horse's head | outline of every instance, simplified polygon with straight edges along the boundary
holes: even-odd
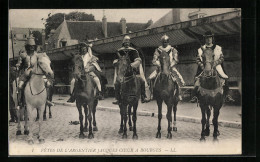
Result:
[[[46,54],[47,53],[41,53],[37,55],[37,66],[41,68],[38,69],[42,70],[42,71],[45,75],[50,77],[53,78],[54,78],[54,74],[51,68],[51,62],[49,58]]]
[[[73,74],[76,79],[80,78],[83,73],[84,75],[84,65],[81,55],[80,55],[76,54],[78,55],[74,55],[72,59],[72,64]]]
[[[160,55],[159,57],[161,68],[161,73],[167,75],[171,74],[170,73],[170,57],[167,52],[163,51]]]
[[[204,66],[204,75],[208,76],[212,76],[213,74],[213,68],[214,58],[214,54],[213,50],[209,48],[205,49],[201,48],[203,49],[202,59]]]
[[[119,82],[123,82],[124,81],[124,77],[130,76],[133,75],[133,70],[130,64],[130,60],[128,56],[129,55],[122,56],[118,54],[119,60],[118,58],[117,68],[118,66],[117,75],[117,79]]]

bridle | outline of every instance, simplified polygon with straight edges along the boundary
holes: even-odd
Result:
[[[120,84],[126,83],[135,78],[134,72],[130,64],[128,64],[128,65],[125,71],[124,70],[123,78],[123,82]],[[124,57],[120,56],[119,59],[119,60],[123,60],[124,59],[128,61],[129,61],[129,58],[127,54],[126,57]],[[129,76],[125,76],[126,74],[129,70],[127,69],[131,68],[131,70],[133,73],[133,74]]]

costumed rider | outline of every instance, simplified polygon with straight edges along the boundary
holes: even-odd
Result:
[[[143,70],[141,65],[142,61],[139,55],[139,53],[135,48],[131,47],[130,46],[130,38],[129,36],[125,36],[123,39],[123,42],[122,47],[117,50],[117,54],[122,55],[120,56],[128,55],[130,59],[131,65],[136,75],[140,80],[141,84],[141,101],[142,103],[149,102],[149,100],[146,95],[145,84],[146,81],[144,75]],[[120,84],[117,80],[117,73],[118,69],[117,64],[118,62],[118,58],[113,61],[113,64],[115,68],[114,79],[115,95],[116,101],[112,103],[115,104],[119,104],[120,94]],[[118,55],[115,56],[118,57]]]
[[[161,39],[162,45],[160,46],[155,50],[152,63],[153,63],[153,65],[157,66],[157,69],[153,72],[152,72],[148,78],[148,80],[151,80],[157,77],[157,76],[160,71],[161,66],[160,63],[159,58],[158,58],[162,52],[166,52],[170,57],[170,67],[171,73],[178,86],[179,94],[179,100],[182,100],[182,92],[180,87],[182,87],[186,84],[185,83],[181,75],[176,68],[176,66],[178,63],[179,62],[178,57],[178,52],[175,48],[170,45],[169,44],[169,38],[167,35],[163,35]]]
[[[222,47],[218,45],[214,44],[214,35],[211,31],[207,31],[203,36],[205,41],[205,45],[201,46],[202,47],[198,49],[198,54],[196,60],[198,67],[197,72],[195,76],[195,81],[194,88],[192,92],[193,99],[192,97],[191,101],[189,101],[193,103],[198,102],[198,89],[200,84],[199,79],[199,78],[202,73],[204,69],[204,65],[202,59],[203,50],[209,48],[211,48],[214,53],[214,64],[213,66],[217,71],[220,77],[224,79],[225,81],[223,88],[225,98],[226,102],[234,102],[235,100],[229,95],[228,94],[229,88],[228,81],[228,77],[225,73],[223,69],[224,56],[222,52]]]
[[[91,51],[92,44],[88,44],[84,42],[81,42],[80,45],[80,49],[79,53],[82,57],[82,58],[84,65],[85,72],[89,74],[93,79],[96,84],[98,90],[96,95],[98,99],[102,99],[103,98],[101,90],[101,85],[100,80],[96,74],[95,75],[95,71],[102,72],[101,68],[100,67],[97,62],[98,60],[98,58],[92,54],[92,49]],[[71,88],[72,86],[71,93],[72,91],[71,96],[67,102],[74,102],[76,98],[75,97],[76,91],[75,93],[76,88],[75,88],[77,83],[74,78],[73,78],[71,82]]]
[[[22,50],[19,51],[19,55],[17,64],[16,65],[16,69],[20,72],[17,72],[21,75],[19,76],[18,91],[18,109],[22,106],[24,105],[23,97],[23,93],[25,85],[26,85],[25,83],[30,79],[32,72],[34,66],[37,65],[37,54],[36,50],[37,44],[36,46],[35,41],[33,35],[31,34],[26,42],[25,47],[26,52]],[[52,81],[53,82],[51,79],[48,79],[44,81],[46,86],[52,85]],[[47,100],[47,104],[51,106],[53,106],[55,105],[51,102]]]

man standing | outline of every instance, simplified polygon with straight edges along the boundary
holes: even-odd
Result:
[[[218,45],[214,44],[214,35],[211,31],[207,31],[203,36],[205,41],[205,45],[198,49],[198,53],[196,61],[198,65],[197,74],[196,72],[194,88],[192,94],[193,98],[189,101],[193,103],[198,101],[197,94],[198,96],[199,81],[199,77],[202,72],[204,69],[204,65],[202,61],[202,56],[203,50],[209,48],[213,50],[214,54],[214,63],[213,68],[214,66],[218,73],[221,78],[225,79],[225,85],[223,86],[224,92],[224,96],[226,96],[226,101],[229,102],[234,102],[234,99],[229,95],[228,94],[229,88],[227,78],[228,80],[228,76],[225,73],[222,65],[224,61],[224,56],[222,52],[222,48]]]
[[[158,58],[162,52],[166,52],[170,57],[170,69],[173,77],[176,81],[178,85],[179,93],[179,100],[182,100],[182,95],[181,97],[182,92],[180,87],[182,87],[186,84],[185,83],[181,75],[176,68],[177,63],[179,62],[178,57],[178,52],[175,48],[170,45],[169,44],[169,37],[166,35],[165,35],[161,37],[162,45],[160,46],[155,50],[152,63],[154,63],[152,64],[158,67],[153,73],[152,72],[148,79],[151,80],[155,78],[156,78],[157,75],[161,65],[160,64],[159,58]]]
[[[141,83],[141,101],[142,103],[149,102],[149,98],[148,100],[145,93],[145,78],[143,73],[143,69],[141,69],[142,74],[141,72],[140,74],[140,68],[143,68],[140,66],[142,61],[137,50],[132,47],[130,47],[130,38],[129,36],[125,36],[123,40],[123,43],[121,48],[117,50],[117,53],[122,56],[127,55],[127,53],[130,59],[131,65],[133,68],[138,78],[140,79]],[[117,59],[113,61],[113,63],[115,67],[114,79],[115,93],[115,97],[117,101],[113,102],[113,104],[119,104],[120,90],[120,82],[119,84],[116,80],[117,74],[117,69],[116,65],[118,61],[118,59]],[[140,75],[141,73],[142,75],[142,76]]]
[[[91,51],[92,44],[87,44],[83,42],[81,43],[80,44],[80,53],[79,53],[82,57],[82,58],[84,65],[85,72],[89,73],[89,75],[93,77],[93,79],[95,82],[98,89],[97,94],[98,99],[102,99],[101,86],[100,80],[94,72],[96,70],[100,72],[102,72],[101,68],[100,67],[97,62],[98,60],[98,58],[92,54],[92,49]],[[71,96],[67,102],[74,102],[76,98],[75,97],[76,92],[75,91],[75,86],[77,83],[76,84],[74,77],[71,82],[71,87],[73,87],[71,91],[72,91]]]
[[[20,75],[19,79],[18,88],[18,109],[22,106],[23,106],[22,96],[24,88],[25,82],[27,82],[29,80],[32,73],[33,68],[37,63],[37,52],[35,51],[37,47],[37,46],[35,43],[35,41],[33,35],[31,34],[28,39],[25,45],[25,48],[26,52],[20,50],[19,55],[18,62],[16,65],[17,70],[19,70]],[[47,104],[48,104],[52,106],[54,104],[47,100]],[[51,82],[53,81],[49,80],[47,81]]]

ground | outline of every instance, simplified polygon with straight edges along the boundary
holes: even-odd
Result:
[[[201,124],[177,121],[178,132],[173,132],[173,139],[167,139],[167,121],[165,116],[163,116],[162,123],[162,138],[160,139],[155,138],[157,130],[157,118],[149,116],[137,116],[137,128],[138,140],[132,140],[132,132],[128,131],[128,139],[123,139],[118,133],[120,122],[120,114],[116,112],[105,111],[97,110],[96,117],[98,130],[94,135],[94,139],[79,139],[79,125],[70,125],[69,121],[78,121],[79,115],[76,107],[72,106],[67,106],[57,105],[52,108],[52,116],[54,117],[43,122],[42,130],[45,140],[45,144],[39,144],[36,135],[38,128],[37,122],[35,122],[32,130],[34,134],[34,145],[28,145],[26,139],[26,135],[17,136],[15,135],[16,129],[16,123],[10,123],[9,128],[9,147],[10,155],[20,155],[24,154],[29,155],[106,155],[133,154],[158,154],[176,155],[181,154],[237,154],[241,154],[241,129],[224,127],[219,127],[220,134],[219,138],[219,142],[213,142],[212,131],[213,133],[213,127],[211,124],[211,132],[210,136],[206,138],[206,142],[200,142]],[[36,118],[36,110],[34,114]]]

